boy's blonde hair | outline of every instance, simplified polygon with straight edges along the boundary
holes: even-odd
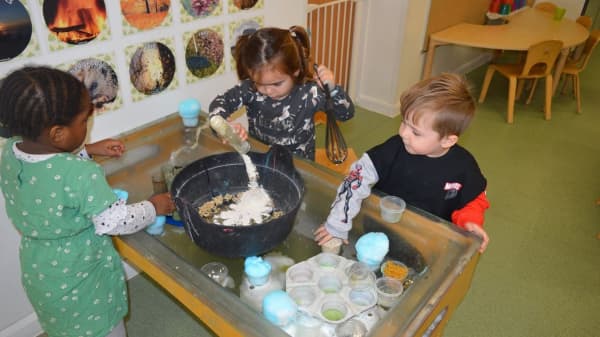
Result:
[[[469,91],[469,86],[464,76],[448,73],[444,73],[440,75],[423,80],[415,84],[405,91],[400,98],[401,108],[401,114],[404,120],[410,119],[411,122],[417,123],[422,116],[428,112],[434,115],[433,130],[439,133],[440,137],[452,135],[459,136],[469,125],[475,112],[475,102]]]

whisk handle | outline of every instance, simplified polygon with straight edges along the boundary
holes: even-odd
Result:
[[[314,63],[313,66],[313,68],[318,80],[322,86],[327,98],[330,99],[331,97],[331,89],[329,85],[329,83],[322,81],[318,73],[318,64]]]

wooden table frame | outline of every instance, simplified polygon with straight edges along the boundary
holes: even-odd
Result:
[[[553,14],[533,8],[526,8],[516,13],[508,18],[508,23],[503,25],[484,25],[461,23],[431,34],[422,78],[430,78],[436,46],[452,44],[471,47],[498,50],[527,51],[532,44],[546,40],[559,40],[563,42],[563,46],[553,74],[553,94],[556,90],[559,78],[569,53],[570,49],[586,41],[590,32],[583,26],[572,20],[565,18],[559,21],[553,19]]]

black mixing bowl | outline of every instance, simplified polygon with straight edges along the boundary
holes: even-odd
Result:
[[[304,194],[304,183],[299,173],[295,170],[291,153],[282,146],[273,145],[267,153],[250,152],[248,154],[256,166],[259,176],[258,183],[266,190],[273,200],[275,208],[283,212],[283,216],[262,223],[245,226],[227,226],[208,222],[198,214],[198,207],[214,197],[228,193],[234,194],[248,189],[248,178],[244,162],[240,154],[231,152],[209,156],[198,160],[188,165],[177,174],[172,183],[171,190],[177,209],[183,220],[186,231],[194,243],[211,253],[227,257],[243,257],[260,255],[272,249],[284,241],[291,231]]]

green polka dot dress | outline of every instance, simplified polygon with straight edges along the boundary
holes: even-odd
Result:
[[[4,147],[0,164],[0,187],[5,199],[7,214],[21,234],[20,257],[23,286],[44,330],[51,337],[60,336],[79,337],[105,337],[127,313],[128,307],[125,280],[121,260],[113,245],[110,236],[97,236],[91,218],[103,211],[117,199],[107,182],[102,169],[97,163],[83,159],[71,154],[61,153],[42,161],[31,163],[22,161],[16,158],[12,149],[16,139],[10,139]]]

